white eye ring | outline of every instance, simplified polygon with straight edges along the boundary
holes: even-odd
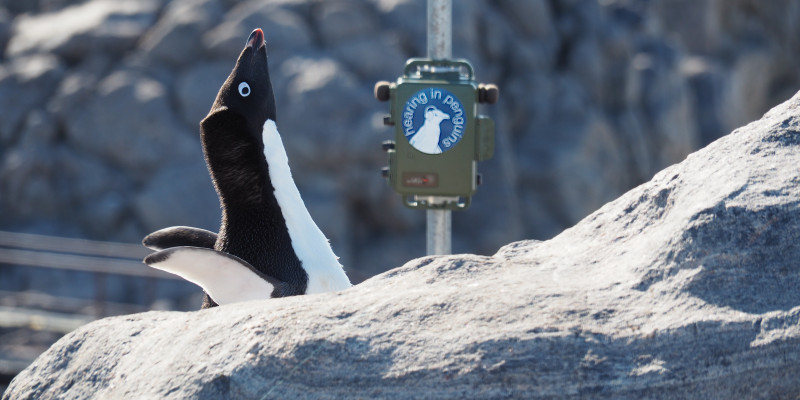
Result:
[[[243,81],[238,86],[238,91],[239,93],[242,97],[246,97],[250,95],[251,91],[250,87],[248,83]]]

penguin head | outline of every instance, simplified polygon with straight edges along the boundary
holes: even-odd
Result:
[[[266,161],[264,157],[264,146],[262,136],[263,127],[268,119],[275,120],[276,115],[275,102],[267,64],[267,54],[263,31],[255,29],[250,35],[232,71],[220,89],[209,113],[200,123],[200,136],[207,164],[213,181],[223,203],[258,204],[269,189],[269,185],[259,184],[268,181]]]
[[[267,53],[264,35],[261,29],[254,29],[250,35],[232,71],[220,89],[210,112],[209,116],[218,111],[226,110],[237,114],[246,119],[248,129],[252,134],[260,136],[262,128],[267,119],[276,120],[275,102],[267,62]]]
[[[430,121],[440,122],[450,118],[449,114],[443,112],[434,106],[431,105],[426,108],[424,112],[424,116],[426,120],[432,120]]]

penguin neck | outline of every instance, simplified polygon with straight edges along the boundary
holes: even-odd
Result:
[[[249,127],[247,120],[240,115],[227,109],[223,109],[212,113],[201,122],[201,139],[206,162],[224,212],[230,209],[245,209],[260,206],[273,189],[267,171],[267,166],[262,153],[263,146],[260,139],[260,133]]]

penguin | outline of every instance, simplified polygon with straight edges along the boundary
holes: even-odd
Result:
[[[417,149],[428,154],[439,154],[443,152],[439,144],[441,130],[440,123],[444,120],[450,119],[450,115],[432,105],[425,108],[424,115],[424,122],[415,135],[410,140],[410,144]]]
[[[222,215],[219,233],[183,226],[166,228],[145,236],[143,245],[156,251],[143,260],[148,266],[175,274],[201,287],[205,293],[203,308],[243,301],[344,290],[351,284],[325,236],[314,222],[306,208],[291,174],[286,153],[276,123],[276,106],[268,69],[266,45],[262,29],[255,29],[250,35],[232,71],[220,89],[208,115],[200,123],[200,137],[206,163],[220,202]]]

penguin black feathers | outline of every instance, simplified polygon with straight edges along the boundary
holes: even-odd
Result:
[[[145,237],[142,244],[157,251],[144,259],[146,265],[175,274],[202,287],[206,294],[202,308],[241,301],[343,290],[351,285],[328,241],[311,218],[301,198],[290,172],[286,153],[276,126],[276,107],[268,69],[266,44],[261,29],[255,29],[249,37],[231,73],[220,89],[208,115],[200,122],[200,135],[206,163],[222,207],[222,219],[219,234],[191,227],[170,227],[155,232]]]

